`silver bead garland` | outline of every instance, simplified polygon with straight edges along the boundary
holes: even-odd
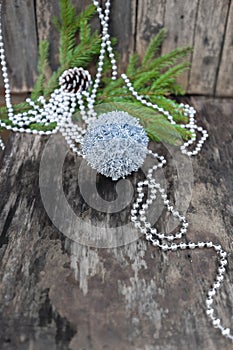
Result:
[[[73,68],[73,70],[66,71],[60,79],[60,88],[53,92],[47,103],[42,95],[36,102],[29,99],[25,100],[31,108],[28,112],[14,114],[11,98],[11,94],[4,49],[1,20],[0,24],[0,58],[5,90],[5,99],[9,119],[12,123],[12,126],[0,121],[0,126],[15,132],[43,135],[49,135],[57,132],[61,132],[73,152],[80,156],[84,153],[87,160],[91,147],[91,141],[95,142],[95,135],[90,134],[94,127],[98,127],[98,122],[94,124],[97,118],[94,107],[97,92],[102,74],[105,53],[108,52],[112,66],[112,80],[117,78],[117,67],[111,44],[108,28],[110,9],[110,0],[106,1],[104,10],[100,5],[98,1],[92,0],[96,7],[102,28],[102,40],[96,76],[91,91],[88,90],[90,81],[89,73],[81,68]],[[132,207],[131,214],[131,220],[134,224],[152,245],[159,248],[163,251],[173,251],[191,249],[212,249],[218,256],[219,262],[214,282],[207,293],[206,304],[206,313],[215,328],[218,328],[223,336],[233,340],[233,336],[229,328],[223,326],[214,306],[216,295],[222,284],[226,274],[227,258],[227,253],[221,246],[210,241],[190,242],[173,242],[181,239],[188,229],[188,223],[185,217],[178,212],[171,204],[164,189],[155,180],[155,174],[156,170],[163,167],[166,162],[164,157],[147,149],[147,153],[157,162],[148,170],[145,180],[138,182],[137,187],[138,196]],[[180,228],[175,234],[167,234],[160,232],[147,221],[147,211],[159,195],[162,199],[165,207],[180,223]],[[204,129],[196,124],[195,117],[195,108],[180,103],[180,107],[189,118],[189,123],[181,126],[193,132],[193,137],[181,146],[181,152],[189,156],[194,156],[199,153],[208,135]],[[139,102],[165,115],[172,124],[176,124],[171,114],[157,105],[147,101],[146,97],[140,95],[136,92],[127,76],[122,74],[126,87]],[[72,116],[78,105],[83,120],[89,127],[86,139],[86,147],[84,142],[85,138],[86,128],[82,128],[73,123]],[[56,121],[57,127],[51,131],[30,130],[29,125],[33,122],[46,125]],[[4,150],[4,144],[0,138],[0,147]],[[147,189],[149,194],[144,202],[145,193]],[[100,158],[98,167],[104,166]],[[113,133],[112,126],[107,132]],[[116,172],[117,178],[123,174]],[[197,140],[197,133],[202,136]],[[84,98],[88,104],[85,108]],[[75,82],[72,87],[72,76]],[[2,4],[0,4],[0,13],[2,10]],[[83,150],[79,149],[81,143]],[[191,151],[190,145],[194,147]],[[143,142],[147,140],[142,138]]]

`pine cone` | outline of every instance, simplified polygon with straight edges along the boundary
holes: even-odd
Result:
[[[91,78],[90,73],[82,68],[78,68],[76,67],[67,70],[63,72],[63,73],[59,79],[59,83],[65,92],[72,93],[76,93],[87,90],[89,87],[91,83]]]

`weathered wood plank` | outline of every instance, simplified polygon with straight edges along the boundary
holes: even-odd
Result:
[[[213,95],[215,87],[216,77],[220,59],[221,48],[224,36],[225,25],[227,17],[229,1],[224,1],[214,0],[212,1],[200,1],[199,6],[195,32],[194,49],[192,59],[192,64],[188,92],[196,94]]]
[[[110,32],[112,36],[116,37],[118,42],[117,45],[117,49],[119,53],[119,69],[122,73],[126,67],[128,62],[129,56],[134,50],[135,43],[136,9],[137,1],[135,0],[128,1],[122,0],[112,2],[110,18]]]
[[[6,47],[6,56],[10,74],[10,81],[12,89],[16,92],[29,91],[33,87],[37,69],[37,42],[36,23],[34,1],[15,0],[3,2],[3,30]],[[3,82],[1,80],[1,86],[3,86]]]
[[[166,2],[164,26],[168,31],[166,39],[164,41],[162,48],[162,54],[168,53],[170,51],[178,47],[183,47],[187,46],[191,47],[193,46],[195,23],[196,25],[196,18],[198,7],[198,0],[190,1],[182,1],[170,0]],[[177,80],[186,90],[188,86],[189,74],[190,72],[186,71]],[[191,54],[185,58],[185,61],[191,61]]]
[[[138,2],[137,18],[136,39],[136,50],[139,54],[142,57],[152,37],[158,33],[160,29],[164,27],[164,20],[165,8],[166,0],[152,1],[154,0],[143,0]]]
[[[231,2],[228,18],[228,21],[226,31],[225,39],[223,48],[222,57],[220,64],[218,77],[217,78],[216,95],[221,96],[227,96],[232,97],[233,95],[233,85],[232,81],[233,73],[233,29],[232,31],[233,25],[233,2]]]
[[[0,210],[0,341],[2,350],[27,350],[31,349],[72,350],[82,349],[95,350],[109,349],[134,350],[171,350],[192,348],[192,350],[232,350],[232,343],[220,336],[218,331],[212,328],[204,312],[205,293],[214,277],[216,266],[216,258],[211,252],[191,251],[162,253],[148,244],[142,237],[127,245],[112,249],[98,249],[69,241],[53,226],[45,211],[40,195],[39,182],[39,166],[46,139],[41,137],[29,135],[14,135],[10,139],[5,151],[0,157],[0,189],[1,193]],[[232,145],[232,112],[233,100],[194,99],[192,101],[200,112],[202,121],[207,127],[211,137],[205,146],[201,154],[193,163],[195,181],[189,214],[190,226],[188,236],[191,240],[213,240],[221,243],[229,251],[232,247],[231,231],[232,225],[231,221],[233,201],[232,172],[233,168]],[[97,213],[85,203],[80,193],[78,175],[81,161],[69,153],[64,164],[64,176],[63,187],[68,201],[80,218],[92,218],[108,230],[109,225],[120,224],[112,217],[108,217],[103,213]],[[233,306],[233,264],[230,258],[225,288],[221,293],[222,301],[218,303],[219,311],[227,325],[232,316]],[[104,198],[113,199],[114,195],[111,181],[101,178],[98,183],[98,189]],[[127,222],[127,215],[117,216],[121,223]],[[88,181],[88,172],[84,180]],[[48,177],[51,172],[48,166]],[[222,142],[223,136],[226,142]]]
[[[37,26],[38,36],[39,40],[48,40],[50,44],[49,56],[49,60],[52,70],[56,70],[58,66],[58,61],[59,33],[55,29],[53,25],[53,17],[58,16],[59,14],[59,3],[58,1],[36,0],[36,8]]]

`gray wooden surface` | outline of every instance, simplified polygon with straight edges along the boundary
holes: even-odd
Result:
[[[72,242],[56,229],[47,215],[41,200],[39,184],[39,169],[41,158],[47,139],[43,137],[15,134],[9,139],[5,152],[0,154],[0,262],[0,350],[103,350],[188,350],[232,350],[232,343],[221,337],[218,331],[212,328],[204,312],[205,293],[214,277],[216,266],[216,257],[209,251],[191,251],[163,253],[151,246],[141,237],[129,244],[113,249],[99,249]],[[233,99],[192,98],[192,102],[199,111],[199,122],[207,127],[210,137],[201,154],[193,162],[194,183],[193,192],[188,214],[190,225],[188,236],[191,240],[211,240],[221,243],[230,254],[226,282],[221,292],[222,301],[218,303],[218,311],[226,325],[233,327],[233,300],[232,223],[233,193],[232,173],[233,169],[233,134],[232,117]],[[106,214],[98,213],[87,205],[80,194],[78,175],[80,160],[74,157],[71,152],[67,156],[64,165],[63,187],[70,204],[80,218],[88,218],[102,224],[108,230],[107,226],[127,222],[129,216],[114,214],[106,220]],[[113,200],[113,183],[101,177],[98,183],[100,195],[107,200]],[[167,174],[168,180],[175,181],[177,174],[172,166]],[[47,175],[49,178],[52,169],[48,167]],[[84,179],[88,185],[88,171]],[[77,234],[82,234],[81,230],[77,229]],[[132,177],[133,183],[138,178]]]
[[[183,75],[179,80],[190,94],[196,94],[232,97],[233,93],[232,77],[233,73],[233,33],[232,29],[233,17],[233,5],[232,0],[182,0],[178,1],[172,0],[113,0],[112,4],[111,25],[111,33],[118,38],[118,48],[120,55],[120,61],[121,71],[125,68],[130,52],[137,51],[142,55],[150,40],[162,27],[167,27],[168,34],[161,51],[166,52],[176,47],[189,45],[193,47],[193,52],[189,57],[192,67],[190,72]],[[16,91],[26,91],[31,89],[36,75],[36,63],[38,40],[48,38],[51,43],[51,60],[53,69],[57,67],[58,37],[52,25],[52,17],[58,14],[58,0],[37,0],[33,1],[19,0],[13,0],[9,1],[3,0],[4,6],[4,21],[8,62],[10,67],[12,88]],[[90,0],[74,1],[78,11],[88,4]]]

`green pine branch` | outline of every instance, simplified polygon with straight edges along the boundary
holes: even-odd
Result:
[[[101,45],[101,38],[97,32],[91,30],[90,21],[96,11],[94,4],[88,7],[78,15],[71,0],[59,0],[60,16],[53,19],[54,26],[59,31],[59,66],[48,79],[49,65],[48,59],[49,51],[49,44],[46,40],[39,43],[38,76],[31,97],[35,101],[41,94],[48,100],[51,94],[58,86],[60,74],[65,70],[76,66],[86,68],[98,57]],[[171,95],[184,94],[184,89],[176,82],[176,78],[182,73],[189,68],[189,63],[182,60],[190,53],[191,48],[178,48],[160,56],[160,48],[167,32],[163,28],[151,41],[142,59],[135,52],[130,58],[126,72],[137,92],[148,100],[169,112],[177,123],[187,123],[187,117],[183,113],[178,104],[167,97]],[[112,81],[110,71],[111,67],[109,59],[105,56],[104,73],[100,89],[97,94],[96,109],[100,111],[123,110],[138,118],[152,140],[179,144],[182,138],[186,140],[192,135],[189,131],[177,126],[171,125],[164,115],[139,103],[124,86],[124,82],[122,78]],[[32,123],[29,128],[39,130],[51,130],[56,126],[56,122],[46,126],[42,123]],[[14,106],[15,112],[23,112],[31,109],[28,104],[24,103]],[[7,118],[7,110],[4,106],[0,111],[1,118]],[[117,42],[113,39],[113,44]]]
[[[185,58],[192,50],[193,49],[189,47],[185,47],[183,48],[177,48],[169,52],[158,57],[155,57],[144,65],[140,67],[137,71],[138,76],[140,76],[143,72],[147,72],[154,69],[161,72],[164,69],[170,68],[171,67],[179,62],[179,60]]]
[[[95,6],[91,5],[89,6],[77,16],[75,7],[70,0],[59,0],[60,11],[61,21],[56,16],[53,20],[55,26],[60,33],[59,48],[59,58],[60,66],[67,67],[67,58],[71,56],[74,52],[77,42],[77,32],[80,31],[80,40],[86,42],[92,37],[91,32],[89,23],[88,23],[95,13]]]
[[[164,28],[160,30],[157,35],[153,38],[152,39],[148,46],[148,47],[142,60],[142,67],[148,66],[153,60],[155,56],[158,52],[164,39],[166,34],[166,30]]]
[[[95,5],[90,5],[78,15],[76,15],[76,9],[70,0],[59,0],[60,10],[60,15],[61,19],[54,17],[53,22],[60,34],[59,45],[59,63],[60,65],[57,71],[53,73],[50,79],[47,83],[47,87],[45,89],[45,97],[47,98],[58,85],[58,80],[63,71],[70,68],[79,67],[87,68],[88,66],[99,53],[101,43],[101,39],[97,32],[92,33],[89,22],[95,13]],[[79,38],[79,42],[77,42]]]
[[[134,53],[130,55],[129,62],[127,67],[126,74],[131,77],[135,75],[137,71],[137,69],[139,62],[139,57],[138,53]]]
[[[38,68],[38,77],[35,83],[34,88],[31,94],[31,98],[32,100],[36,100],[39,96],[44,95],[44,87],[46,80],[46,74],[49,68],[48,56],[49,54],[49,42],[44,40],[45,41],[40,41],[39,46]]]
[[[76,31],[75,22],[76,16],[76,12],[75,7],[71,4],[69,0],[60,0],[59,2],[60,8],[61,20],[59,28],[60,28],[60,32],[59,53],[59,59],[61,67],[66,65],[66,59],[69,52],[75,47],[75,43],[76,39],[75,37]],[[58,24],[58,19],[57,22]]]
[[[51,94],[58,86],[58,82],[59,78],[63,72],[64,71],[63,67],[60,67],[56,70],[58,71],[53,72],[52,75],[47,83],[45,88],[44,91],[44,97],[48,99]]]
[[[140,120],[140,124],[144,127],[150,139],[156,141],[161,142],[165,142],[176,145],[182,145],[182,139],[186,139],[190,137],[191,133],[187,131],[176,125],[172,125],[167,119],[167,118],[160,113],[148,107],[143,106],[138,102],[123,102],[110,102],[105,104],[101,104],[96,107],[96,111],[98,115],[116,110],[123,111]]]
[[[158,89],[163,88],[167,88],[167,93],[169,93],[173,92],[174,94],[174,91],[172,91],[172,86],[171,84],[175,83],[177,77],[191,66],[189,62],[184,62],[179,64],[178,64],[173,67],[170,68],[164,73],[157,78],[152,85],[150,90],[152,91],[156,91]]]
[[[172,94],[184,94],[184,89],[176,82],[176,78],[182,73],[189,68],[189,62],[179,62],[190,52],[191,48],[178,48],[162,56],[158,56],[161,45],[165,37],[166,32],[163,28],[151,41],[141,62],[138,53],[131,55],[127,69],[127,74],[133,84],[134,89],[140,94],[146,97],[146,99],[168,111],[177,123],[185,123],[188,121],[180,109],[178,104],[166,97]],[[100,103],[111,103],[112,102],[120,104],[124,101],[126,103],[138,104],[134,97],[124,87],[124,81],[120,78],[115,81],[105,78],[105,86],[99,93],[97,97]],[[160,120],[148,117],[147,122],[147,131],[150,138],[154,140],[161,140],[174,143],[174,135],[168,127],[167,122],[164,117]],[[178,126],[173,128],[173,132],[179,133],[183,139],[189,138],[191,133]],[[148,116],[148,107],[142,106],[140,112],[144,115]],[[168,133],[164,132],[167,127]],[[140,121],[145,125],[145,121]]]

